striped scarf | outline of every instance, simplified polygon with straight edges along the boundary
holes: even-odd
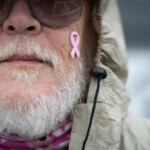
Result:
[[[71,119],[68,121],[63,125],[62,125],[54,131],[52,132],[48,135],[43,137],[36,140],[31,140],[25,141],[24,139],[10,135],[8,135],[4,133],[0,133],[0,150],[12,150],[16,149],[27,150],[66,150],[68,149],[64,147],[68,147],[70,141],[71,131],[72,123],[72,119]]]

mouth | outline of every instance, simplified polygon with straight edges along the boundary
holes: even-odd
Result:
[[[17,64],[22,65],[20,64],[24,65],[28,65],[42,63],[46,63],[47,65],[48,62],[42,60],[34,56],[28,55],[14,55],[5,60],[1,61],[0,62],[1,63],[6,63]]]

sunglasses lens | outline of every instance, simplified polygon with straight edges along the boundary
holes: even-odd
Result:
[[[34,14],[37,19],[43,24],[48,25],[46,26],[61,27],[66,26],[71,24],[78,20],[80,18],[82,11],[82,0],[33,0],[30,2]]]
[[[11,5],[11,1],[9,0],[0,0],[0,24],[4,23],[3,22],[7,17],[9,13]]]

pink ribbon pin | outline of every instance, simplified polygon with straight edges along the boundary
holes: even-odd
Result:
[[[72,59],[76,58],[75,57],[75,54],[78,59],[80,56],[80,52],[78,48],[79,42],[80,42],[80,38],[79,34],[75,31],[74,30],[71,34],[70,39],[71,43],[73,47],[73,48],[70,54]]]

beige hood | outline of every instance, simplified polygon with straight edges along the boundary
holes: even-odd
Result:
[[[102,80],[101,84],[100,91],[97,102],[96,109],[90,134],[86,146],[85,150],[118,150],[120,146],[121,133],[122,129],[122,123],[125,117],[126,117],[127,109],[130,99],[127,91],[124,84],[126,80],[127,76],[127,57],[125,44],[122,30],[122,26],[120,22],[120,18],[119,14],[116,0],[102,0],[102,4],[99,4],[98,10],[96,5],[95,10],[93,14],[93,18],[96,30],[99,34],[99,41],[96,59],[95,60],[96,66],[104,69],[107,73],[107,79]],[[86,135],[93,104],[95,93],[97,86],[97,78],[91,77],[87,103],[85,104],[79,104],[75,107],[74,114],[74,119],[72,132],[70,145],[69,150],[82,150],[82,145]]]

